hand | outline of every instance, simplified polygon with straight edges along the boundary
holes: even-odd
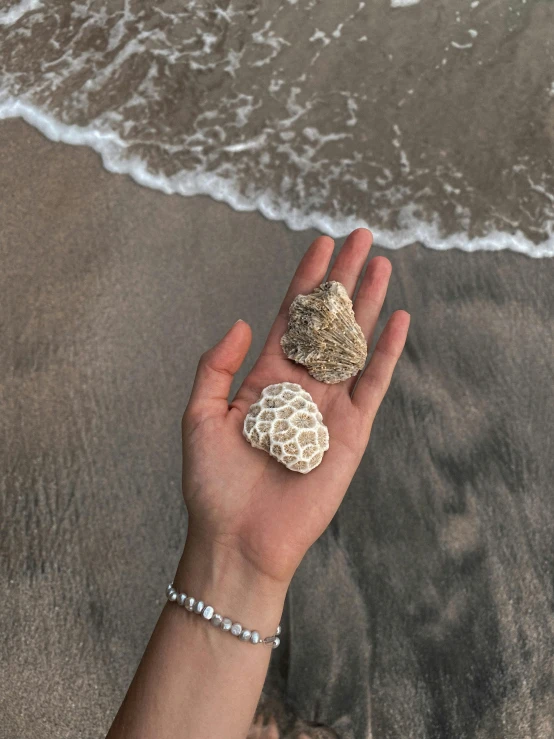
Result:
[[[215,347],[202,356],[183,423],[183,491],[189,514],[189,528],[185,548],[175,574],[174,587],[217,608],[220,614],[241,622],[249,630],[256,629],[262,637],[272,637],[281,618],[287,588],[295,570],[310,545],[320,536],[337,510],[366,447],[373,422],[406,339],[410,316],[399,310],[389,320],[361,377],[327,386],[311,378],[305,369],[284,357],[279,340],[287,328],[289,304],[298,293],[309,293],[324,280],[333,249],[333,240],[323,236],[314,242],[302,260],[260,357],[229,406],[228,397],[233,377],[245,358],[251,339],[250,328],[238,321]],[[262,689],[272,649],[266,643],[255,648],[208,625],[205,620],[167,602],[110,734],[110,739],[145,739],[164,737],[245,737]],[[330,447],[319,466],[305,475],[291,471],[262,451],[252,448],[241,434],[246,413],[266,385],[286,381],[299,383],[312,395],[330,432]],[[389,261],[379,256],[371,261],[360,284],[354,306],[357,319],[370,343],[387,288],[391,270]],[[371,245],[371,234],[364,229],[353,232],[346,241],[329,275],[353,294]]]
[[[229,405],[228,398],[233,377],[242,364],[251,343],[251,330],[245,322],[238,321],[216,346],[202,356],[189,403],[183,418],[183,491],[189,514],[189,538],[241,560],[262,577],[286,586],[307,550],[323,532],[339,507],[368,443],[373,421],[389,385],[393,371],[405,344],[410,315],[398,310],[390,318],[361,377],[330,386],[312,379],[304,367],[286,359],[279,342],[287,327],[289,306],[296,295],[309,293],[325,279],[334,246],[332,239],[322,236],[314,241],[300,263],[260,357]],[[322,414],[330,435],[330,446],[319,467],[305,475],[291,471],[264,452],[251,447],[242,434],[245,415],[267,385],[285,381],[297,383],[310,393]],[[355,316],[370,344],[385,296],[391,272],[390,262],[381,256],[370,261],[354,303]],[[335,262],[328,279],[341,282],[352,297],[373,240],[369,231],[360,228],[349,235]]]

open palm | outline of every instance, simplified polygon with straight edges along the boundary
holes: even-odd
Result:
[[[251,331],[245,322],[237,322],[223,339],[201,358],[190,400],[183,419],[183,491],[189,514],[189,531],[240,554],[265,575],[284,582],[289,580],[307,550],[326,528],[341,502],[367,445],[373,421],[387,388],[406,339],[410,316],[403,311],[396,311],[390,318],[361,377],[328,386],[312,378],[304,367],[286,359],[279,342],[287,328],[289,306],[296,295],[309,293],[325,279],[333,251],[333,239],[321,237],[313,242],[300,263],[260,356],[230,404],[228,398],[233,377],[243,362],[251,342]],[[314,399],[329,430],[330,445],[320,465],[306,475],[291,471],[264,452],[251,447],[242,434],[245,415],[267,385],[286,381],[300,384]],[[391,271],[390,262],[381,256],[371,260],[361,280],[354,304],[356,318],[370,344],[385,296]],[[341,282],[353,297],[371,246],[371,233],[360,228],[347,238],[327,278]]]

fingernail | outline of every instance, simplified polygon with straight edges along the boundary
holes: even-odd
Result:
[[[235,323],[234,325],[236,325],[236,324],[244,322],[242,319],[238,319]]]

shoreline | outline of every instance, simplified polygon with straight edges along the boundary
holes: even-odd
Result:
[[[127,146],[115,132],[101,133],[95,129],[63,124],[47,113],[32,105],[9,98],[0,102],[0,120],[21,119],[53,142],[76,146],[86,146],[100,156],[103,166],[108,172],[128,176],[139,185],[170,195],[175,194],[186,197],[207,196],[218,202],[224,203],[237,212],[257,212],[270,221],[282,222],[292,231],[318,230],[335,238],[342,238],[356,228],[363,227],[372,230],[376,244],[389,250],[397,250],[418,243],[434,251],[447,251],[454,249],[470,253],[477,251],[511,251],[536,259],[554,257],[554,232],[545,242],[533,243],[520,230],[513,233],[494,231],[484,236],[470,238],[467,234],[460,232],[445,236],[440,235],[435,219],[429,222],[418,219],[414,214],[415,206],[406,206],[399,212],[398,220],[403,224],[394,230],[381,230],[359,218],[334,219],[317,212],[307,215],[298,210],[288,208],[263,195],[253,200],[240,194],[232,181],[214,175],[189,172],[168,177],[151,173],[140,159],[121,156]]]

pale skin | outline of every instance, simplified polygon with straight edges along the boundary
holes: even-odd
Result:
[[[201,357],[189,403],[183,418],[183,492],[189,515],[189,528],[185,547],[174,580],[175,587],[213,606],[215,610],[266,636],[274,633],[281,616],[287,589],[303,556],[328,525],[340,505],[368,443],[372,425],[406,341],[410,316],[404,311],[393,312],[377,342],[365,370],[359,377],[334,385],[322,384],[284,356],[279,341],[286,329],[290,304],[296,295],[309,293],[326,278],[334,247],[333,239],[323,236],[313,241],[298,268],[260,356],[232,401],[228,401],[233,376],[240,368],[251,343],[251,330],[243,320],[235,323],[217,345]],[[243,643],[173,603],[166,604],[125,699],[109,733],[108,739],[246,739],[260,695],[271,654],[270,647]],[[330,432],[330,446],[320,466],[306,475],[290,471],[266,454],[249,446],[242,434],[245,415],[266,385],[286,381],[299,383],[312,395]],[[354,298],[355,315],[370,345],[389,283],[391,264],[385,257],[374,257],[362,273],[373,241],[369,230],[357,229],[346,240],[327,277],[342,283]]]

